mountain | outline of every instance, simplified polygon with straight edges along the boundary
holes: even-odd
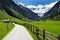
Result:
[[[36,6],[34,5],[27,5],[26,7],[30,9],[37,14],[38,14],[38,16],[42,17],[44,13],[48,12],[58,1],[56,1],[49,4],[43,5],[40,4]],[[23,6],[25,5],[22,3],[20,3],[24,5]]]
[[[53,20],[57,20],[60,21],[60,12],[58,13],[56,13],[53,18]]]
[[[42,17],[44,13],[46,13],[49,9],[50,11],[51,7],[47,7],[45,4],[45,6],[41,5],[36,6],[32,5],[32,7],[30,4],[29,6],[25,6],[28,8],[38,15],[38,16]]]
[[[26,13],[22,15],[27,15],[25,16],[31,18],[29,19],[39,20],[40,18],[38,15],[26,7],[25,7],[21,5],[19,5],[22,10],[21,13],[24,12],[22,13]]]
[[[8,15],[21,19],[25,19],[38,20],[40,17],[39,16],[27,8],[22,6],[23,5],[20,6],[16,4],[11,0],[0,0],[0,8],[1,12],[3,9]]]
[[[10,0],[9,1],[8,3],[8,0],[0,0],[0,18],[5,19],[11,19],[11,17],[16,17],[14,18],[22,19],[22,21],[24,17],[26,20],[26,17],[22,15],[13,8],[15,7],[11,6],[14,4],[11,4]]]
[[[55,17],[60,11],[60,1],[59,1],[50,9],[52,10],[47,11],[49,12],[44,13],[43,19],[49,19],[47,18],[53,19],[53,17]]]
[[[41,8],[30,8],[31,10],[37,14],[38,14],[38,16],[42,17],[44,13],[45,13],[52,8],[47,7],[43,7]]]

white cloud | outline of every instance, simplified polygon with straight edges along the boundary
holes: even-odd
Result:
[[[36,6],[31,5],[27,5],[29,6],[25,6],[30,9],[31,8],[36,8]]]
[[[42,5],[38,5],[37,8],[41,8],[45,6]]]
[[[19,3],[23,6],[26,6],[22,3]]]

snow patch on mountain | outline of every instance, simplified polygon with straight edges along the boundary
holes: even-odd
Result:
[[[38,16],[42,17],[44,13],[48,12],[58,1],[52,3],[51,4],[41,5],[33,6],[35,5],[28,5],[26,6],[22,3],[20,3],[21,5],[28,8],[37,14],[38,14]]]
[[[25,6],[30,9],[34,12],[38,14],[39,17],[40,15],[40,17],[45,13],[49,11],[57,2],[57,1],[50,4],[44,5],[33,6],[35,5],[31,5]]]

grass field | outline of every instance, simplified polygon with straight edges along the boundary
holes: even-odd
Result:
[[[37,27],[39,27],[46,30],[47,31],[58,36],[59,34],[60,36],[60,21],[49,21],[43,22],[45,21],[38,21],[40,22],[34,21],[36,22],[28,22],[28,23],[33,25]]]
[[[58,36],[59,34],[60,36],[60,21],[53,21],[49,20],[51,21],[47,20],[46,22],[42,21],[40,21],[28,22],[28,24],[35,25],[33,26],[39,27],[46,30],[47,31]],[[24,20],[23,22],[20,18],[20,20],[9,15],[3,10],[4,11],[0,11],[0,40],[10,31],[11,31],[12,27],[11,29],[11,24],[9,24],[9,29],[7,30],[6,26],[8,26],[4,23],[3,22],[4,19],[9,19],[11,21],[15,21],[15,22],[20,24],[24,24]],[[12,10],[13,12],[15,11],[13,10]],[[17,13],[16,11],[15,13]],[[18,13],[17,15],[19,15]]]
[[[2,40],[8,33],[8,32],[12,31],[10,30],[15,26],[13,24],[9,23],[8,26],[8,31],[7,28],[7,24],[5,23],[0,22],[0,40]]]
[[[7,14],[7,12],[3,10],[2,12],[0,9],[0,40],[4,39],[2,38],[4,37],[9,33],[14,26],[13,24],[12,26],[10,22],[8,25],[9,29],[7,31],[7,24],[3,23],[4,18],[5,19],[9,19],[11,22],[14,21],[17,23],[23,24],[23,21],[20,20]]]
[[[2,22],[4,21],[2,20],[0,20],[0,40],[1,40],[11,31],[14,26],[13,24],[9,23],[8,26],[8,31],[7,28],[7,24]],[[23,24],[23,21],[20,20],[16,18],[10,17],[12,18],[8,20],[13,21],[17,22],[15,23]]]

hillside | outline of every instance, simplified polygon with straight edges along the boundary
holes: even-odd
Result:
[[[54,17],[51,18],[54,20],[58,20],[59,22],[60,18],[60,12],[58,14],[57,12],[54,16]]]
[[[1,2],[6,2],[1,0],[0,1],[0,18],[5,19],[9,18],[10,20],[11,16],[19,19],[24,20],[23,18],[27,19],[26,18],[26,17],[17,12],[17,11],[9,6],[5,7],[7,6]],[[7,2],[6,3],[7,5]],[[3,7],[3,5],[4,5],[4,6]],[[5,16],[5,17],[4,18],[4,16]],[[20,19],[20,17],[21,17],[21,18]]]
[[[3,10],[4,9],[7,14],[14,17],[24,20],[28,20],[29,19],[34,20],[38,20],[39,19],[38,15],[33,12],[27,8],[22,6],[22,7],[16,4],[11,0],[7,1],[9,0],[0,0],[0,9]]]
[[[60,13],[60,1],[58,1],[48,12],[44,13],[44,15],[43,19],[52,19],[57,16],[58,16],[58,12],[60,15],[59,11]]]

